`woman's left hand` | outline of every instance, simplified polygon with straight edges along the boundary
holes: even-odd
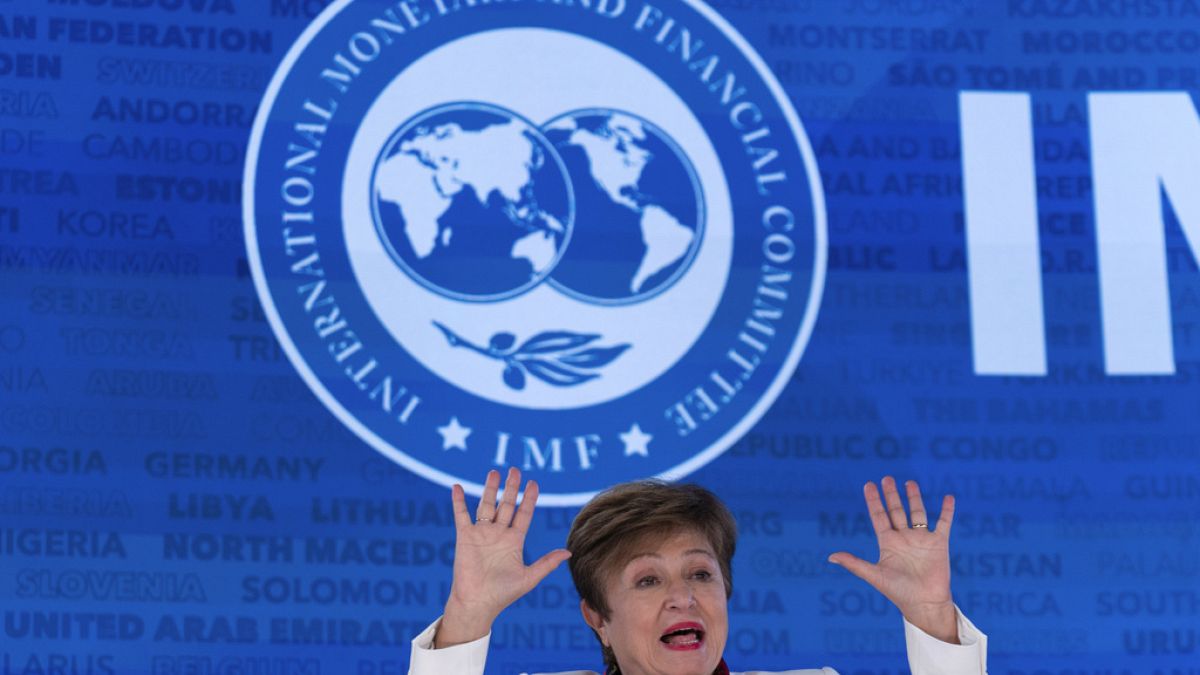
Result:
[[[886,509],[874,482],[868,482],[864,487],[864,497],[877,538],[880,553],[878,562],[873,564],[846,552],[837,552],[829,557],[829,561],[842,566],[871,585],[896,605],[908,621],[933,637],[952,644],[958,644],[957,617],[950,592],[949,538],[954,512],[954,497],[948,494],[944,499],[936,528],[931,526],[923,504],[919,487],[915,481],[907,481],[905,485],[911,513],[911,523],[903,505],[894,479],[888,475],[881,482]]]

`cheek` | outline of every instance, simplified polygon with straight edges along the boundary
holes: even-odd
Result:
[[[723,605],[727,603],[727,598],[725,588],[723,584],[719,582],[715,582],[704,585],[696,591],[697,595],[703,597],[708,604],[718,603]]]
[[[723,586],[718,586],[703,594],[703,598],[702,602],[710,621],[718,621],[722,625],[727,625],[727,619],[728,603]]]
[[[628,644],[631,638],[644,634],[647,629],[646,625],[652,623],[655,613],[651,611],[652,603],[647,602],[646,593],[610,598],[610,619],[606,626],[608,637],[610,641],[616,640],[620,643]]]

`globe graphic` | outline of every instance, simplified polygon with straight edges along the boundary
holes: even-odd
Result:
[[[696,255],[703,233],[703,199],[694,168],[674,140],[654,124],[631,113],[613,109],[594,108],[562,114],[542,126],[546,136],[562,157],[574,187],[576,210],[571,244],[550,276],[552,285],[583,301],[602,304],[626,304],[640,301],[662,292],[680,278]]]
[[[571,181],[560,158],[539,129],[510,110],[487,104],[462,102],[443,105],[425,111],[400,124],[377,157],[371,179],[372,207],[376,230],[393,260],[414,280],[443,296],[466,301],[494,301],[518,295],[541,283],[556,265],[572,237],[574,208]]]

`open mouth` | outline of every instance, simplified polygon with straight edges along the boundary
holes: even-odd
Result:
[[[703,644],[705,633],[702,627],[698,624],[689,622],[689,623],[672,626],[660,636],[660,640],[668,649],[677,650],[690,650],[699,649]]]

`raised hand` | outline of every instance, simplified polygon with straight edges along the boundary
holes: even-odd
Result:
[[[516,503],[521,477],[519,470],[510,468],[500,503],[495,503],[501,475],[494,470],[488,473],[474,523],[468,511],[463,488],[457,484],[451,489],[456,533],[456,544],[451,591],[435,640],[435,648],[442,648],[479,639],[490,632],[493,621],[507,607],[531,590],[571,554],[564,549],[556,549],[544,555],[531,565],[525,566],[523,556],[524,544],[538,496],[538,484],[532,480],[527,483],[523,500],[518,508]]]
[[[864,487],[864,496],[879,545],[879,560],[874,565],[847,552],[837,552],[829,557],[829,561],[842,566],[871,585],[896,605],[908,621],[930,635],[946,642],[958,644],[957,619],[950,588],[949,539],[955,504],[953,496],[948,495],[944,498],[937,526],[931,529],[918,484],[908,480],[905,485],[911,514],[911,523],[903,505],[894,479],[888,475],[881,482],[886,509],[874,482],[868,482]]]

